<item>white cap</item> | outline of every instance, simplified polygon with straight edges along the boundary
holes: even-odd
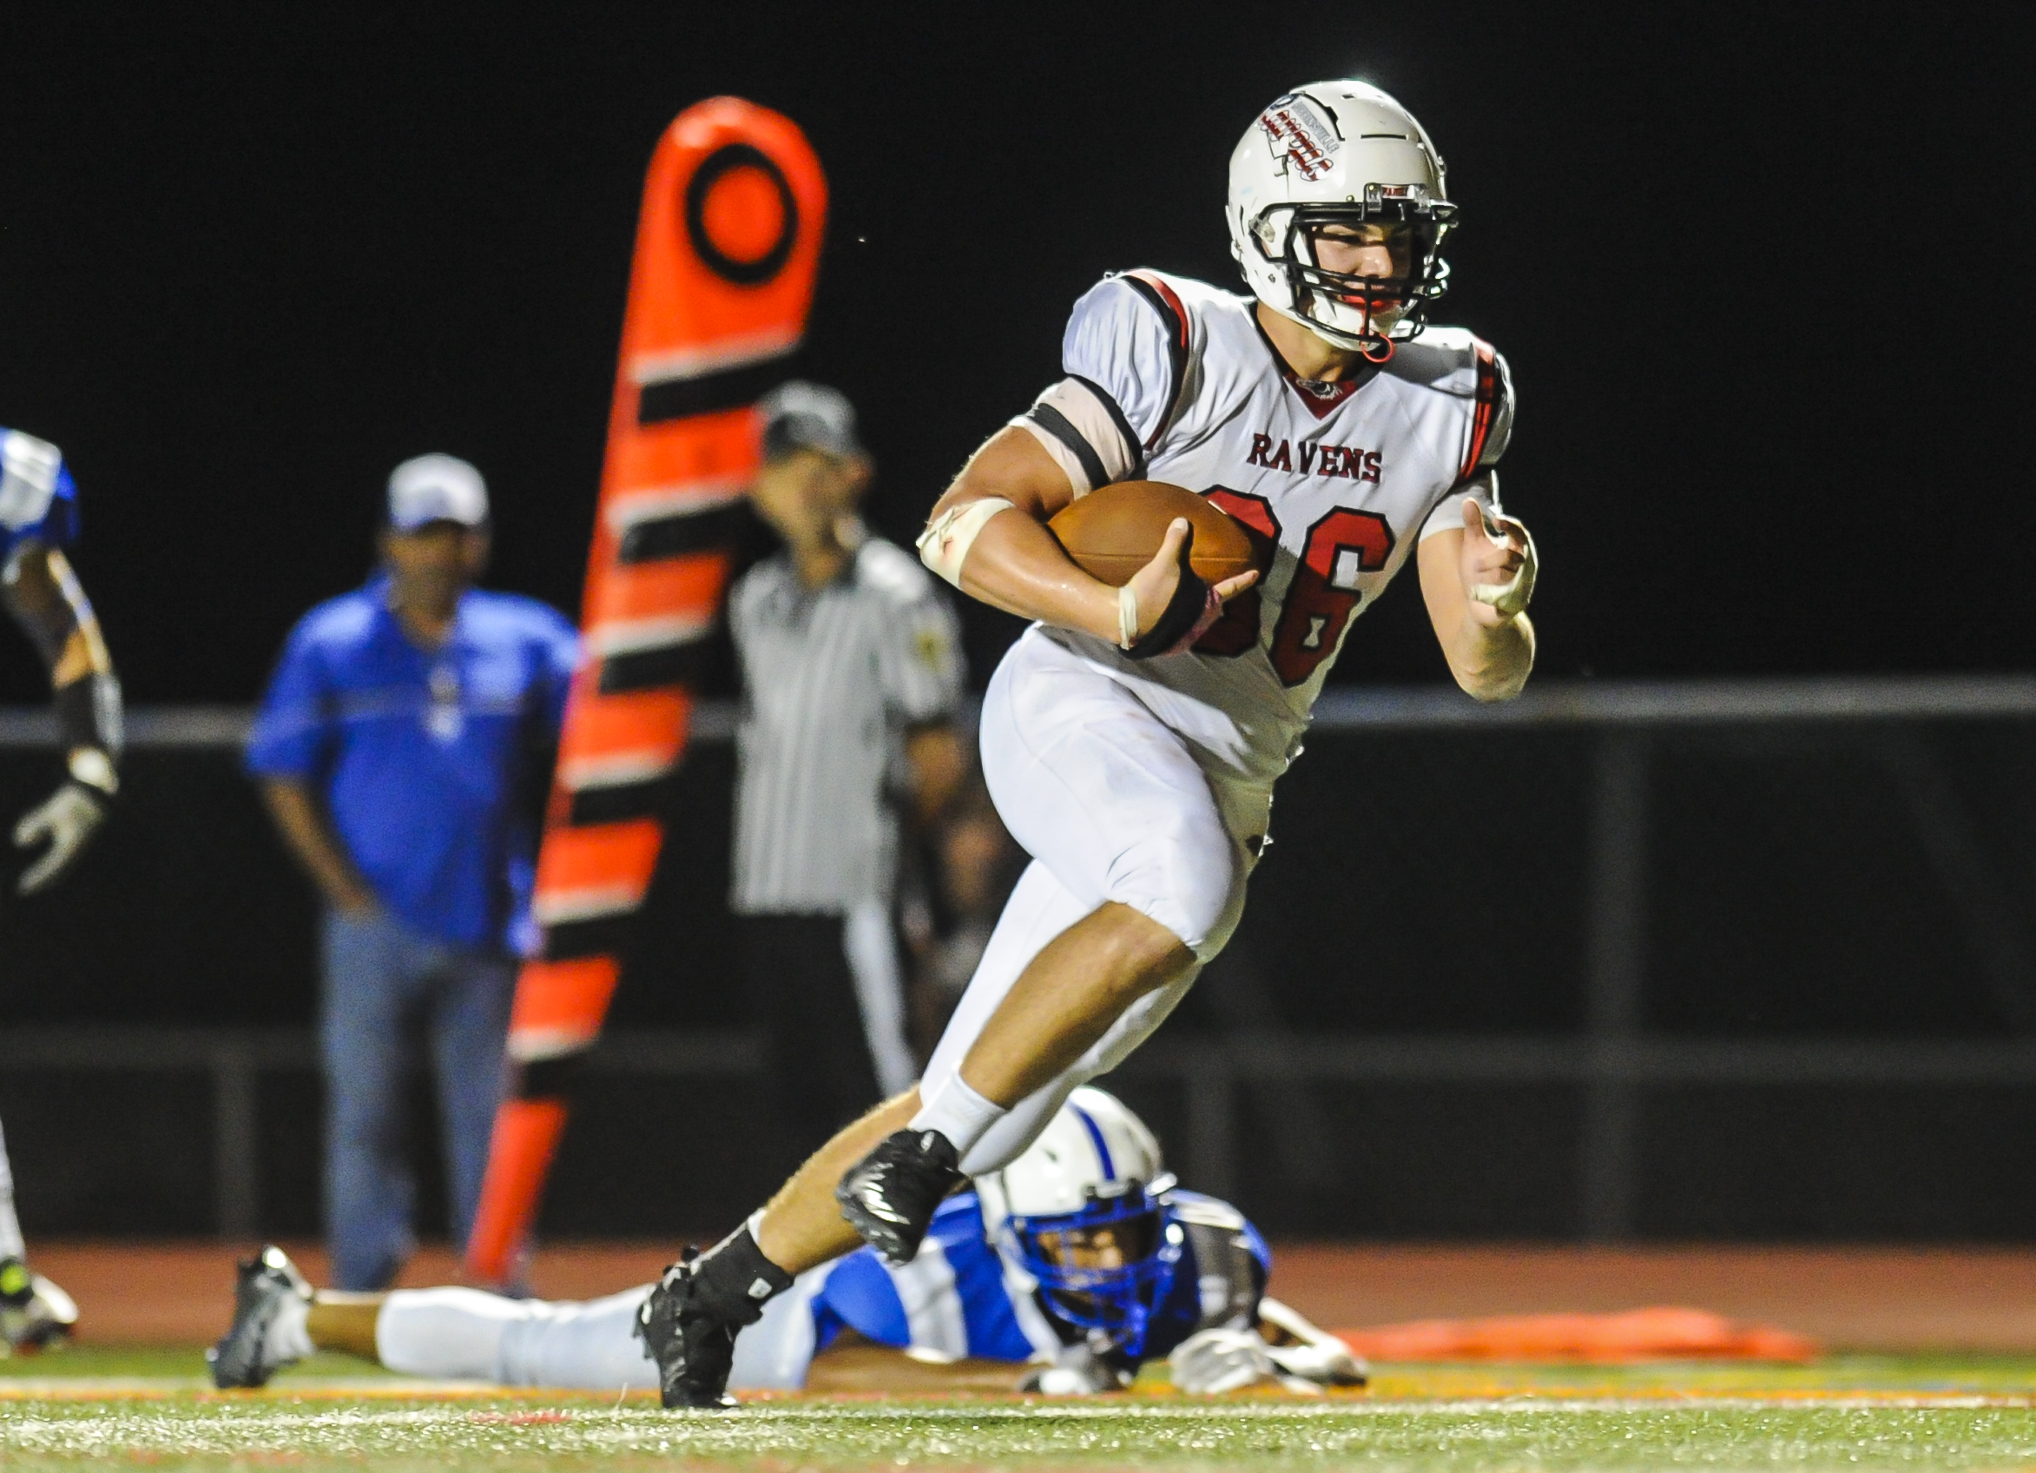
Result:
[[[756,401],[762,428],[763,457],[772,459],[796,449],[807,447],[844,460],[859,457],[864,453],[856,433],[856,415],[848,399],[836,389],[795,379],[779,386]]]
[[[488,520],[489,508],[484,480],[476,468],[462,459],[444,454],[427,454],[403,462],[393,470],[388,483],[388,524],[400,531],[412,531],[432,521],[444,520],[475,528]]]

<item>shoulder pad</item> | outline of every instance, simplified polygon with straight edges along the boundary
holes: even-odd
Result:
[[[0,527],[19,533],[38,526],[47,517],[66,477],[61,453],[55,445],[23,431],[0,428]]]
[[[1184,1236],[1193,1259],[1202,1328],[1217,1326],[1247,1327],[1252,1323],[1265,1281],[1265,1269],[1256,1253],[1257,1238],[1243,1215],[1228,1202],[1179,1190],[1166,1195],[1169,1215]]]
[[[985,1244],[985,1227],[978,1198],[972,1189],[955,1194],[944,1201],[936,1209],[929,1228],[929,1239],[949,1250],[972,1242],[980,1246]]]
[[[1466,329],[1453,326],[1428,328],[1418,339],[1402,345],[1381,371],[1384,375],[1471,403],[1471,423],[1458,478],[1468,478],[1482,468],[1496,464],[1510,440],[1514,409],[1509,367],[1494,347]]]
[[[1399,344],[1390,360],[1381,369],[1383,375],[1446,393],[1467,395],[1474,390],[1473,373],[1478,339],[1466,329],[1450,327],[1430,327],[1414,340]]]
[[[1198,379],[1196,359],[1207,339],[1207,328],[1196,326],[1199,316],[1235,301],[1204,283],[1145,267],[1105,277],[1076,303],[1063,340],[1063,368],[1116,405],[1133,443],[1149,453],[1177,420]]]
[[[938,1221],[957,1216],[980,1215],[980,1198],[974,1188],[970,1187],[946,1198],[936,1207],[933,1218]]]
[[[1247,1220],[1239,1210],[1225,1201],[1197,1193],[1177,1189],[1166,1194],[1165,1201],[1179,1221],[1196,1226],[1230,1230],[1243,1230]]]
[[[1106,276],[1105,281],[1139,278],[1156,288],[1163,287],[1176,298],[1191,316],[1211,307],[1249,305],[1252,300],[1221,289],[1201,280],[1142,266]]]

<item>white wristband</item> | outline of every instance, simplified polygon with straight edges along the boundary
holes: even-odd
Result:
[[[917,540],[916,545],[923,564],[959,590],[961,570],[974,541],[985,524],[1001,511],[1014,508],[1008,499],[992,497],[970,501],[952,509],[931,523]]]
[[[103,750],[93,747],[82,747],[72,751],[68,758],[67,767],[72,779],[96,789],[110,797],[118,793],[119,783],[117,772],[111,760]]]
[[[1137,599],[1130,585],[1126,583],[1120,586],[1118,592],[1119,644],[1121,649],[1130,650],[1139,638],[1139,609]]]

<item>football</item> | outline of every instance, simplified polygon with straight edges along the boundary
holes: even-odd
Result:
[[[1106,485],[1072,502],[1047,524],[1072,560],[1090,575],[1112,586],[1121,586],[1154,557],[1172,520],[1184,516],[1191,524],[1190,561],[1195,573],[1212,584],[1260,566],[1245,527],[1201,496],[1181,487],[1159,482],[1135,481]]]

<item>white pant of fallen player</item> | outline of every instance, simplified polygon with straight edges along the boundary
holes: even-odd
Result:
[[[511,1299],[466,1287],[391,1291],[377,1316],[377,1358],[391,1371],[434,1380],[469,1380],[507,1386],[621,1391],[657,1388],[659,1372],[634,1331],[638,1311],[652,1286],[645,1284],[594,1300],[574,1302]],[[826,1266],[801,1275],[791,1290],[770,1301],[761,1320],[738,1337],[731,1391],[803,1388],[816,1347],[811,1301],[825,1283]]]

